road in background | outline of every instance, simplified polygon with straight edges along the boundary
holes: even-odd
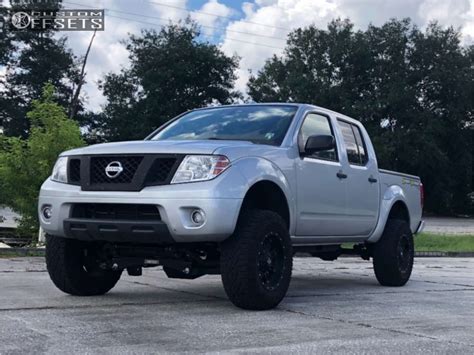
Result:
[[[129,353],[188,352],[299,353],[470,353],[474,353],[474,259],[453,258],[418,258],[411,281],[403,288],[380,287],[373,274],[371,263],[354,258],[344,258],[335,262],[326,262],[312,258],[295,258],[294,274],[288,295],[276,310],[261,312],[244,311],[233,306],[225,296],[219,276],[207,276],[194,280],[169,280],[160,269],[145,269],[143,277],[124,277],[112,292],[102,297],[72,297],[59,292],[49,280],[42,258],[0,259],[0,353]]]
[[[458,235],[462,234],[467,235],[474,235],[474,219],[470,218],[455,218],[433,217],[424,217],[426,224],[424,230],[424,232],[444,234],[454,234]]]

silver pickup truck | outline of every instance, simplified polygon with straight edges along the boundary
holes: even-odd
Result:
[[[246,309],[269,309],[278,305],[288,291],[292,270],[292,259],[295,252],[303,252],[325,260],[334,260],[343,254],[356,254],[367,260],[372,258],[376,279],[384,286],[402,286],[408,281],[413,267],[414,249],[413,235],[422,229],[423,189],[419,177],[378,169],[375,153],[368,134],[361,123],[344,115],[320,107],[303,104],[250,104],[199,109],[184,113],[159,128],[144,140],[94,145],[65,152],[60,155],[51,175],[42,186],[39,199],[39,214],[41,225],[46,234],[46,262],[51,279],[60,290],[70,294],[83,296],[104,294],[114,287],[125,269],[132,276],[141,275],[143,267],[162,266],[168,277],[192,279],[207,274],[220,274],[226,294],[236,306]]]

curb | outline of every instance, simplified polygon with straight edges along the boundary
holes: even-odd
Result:
[[[465,258],[470,257],[468,258],[474,257],[474,252],[447,252],[431,251],[427,252],[419,251],[414,253],[416,258],[435,257],[454,257]],[[298,252],[293,256],[304,258],[309,258],[313,257],[308,253],[302,252]],[[339,258],[360,258],[360,255],[350,255],[344,254],[339,256]]]
[[[474,252],[442,252],[432,251],[428,252],[418,251],[420,252],[415,252],[415,257],[474,257]]]

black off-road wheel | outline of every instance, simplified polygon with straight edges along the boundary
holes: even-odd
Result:
[[[266,310],[276,307],[285,296],[290,283],[292,268],[292,248],[288,230],[284,221],[279,215],[271,211],[261,210],[249,210],[243,212],[239,218],[235,233],[221,245],[221,275],[224,288],[227,295],[233,304],[238,307],[251,310]]]
[[[379,283],[384,286],[404,286],[408,281],[412,272],[414,260],[414,242],[412,233],[407,222],[403,220],[392,219],[388,221],[381,239],[374,245],[373,254],[373,264],[376,277]]]
[[[106,293],[114,287],[120,278],[122,271],[103,270],[99,266],[97,255],[97,246],[94,244],[71,239],[62,238],[53,236],[47,236],[46,253],[46,259],[47,269],[51,279],[58,289],[66,293],[78,296],[88,296],[101,295]]]

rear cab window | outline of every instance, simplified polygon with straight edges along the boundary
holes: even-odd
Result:
[[[362,166],[366,165],[368,159],[366,146],[362,136],[362,134],[358,126],[342,120],[338,118],[338,124],[340,128],[343,135],[344,144],[345,144],[349,163],[353,165],[358,165]]]

